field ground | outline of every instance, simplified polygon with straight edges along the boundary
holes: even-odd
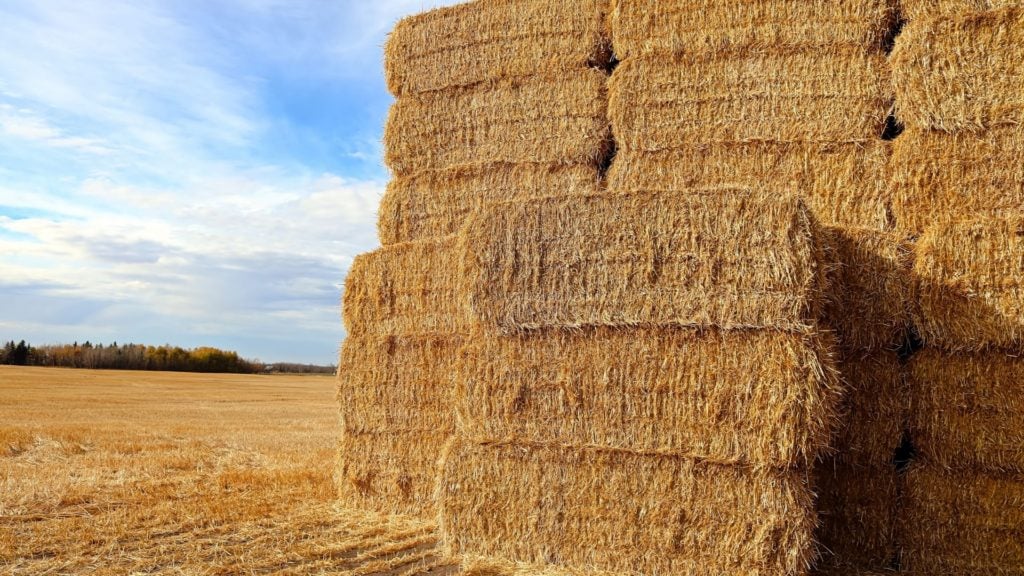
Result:
[[[0,367],[0,574],[374,574],[447,573],[453,570],[434,556],[431,527],[397,519],[381,519],[335,509],[332,473],[338,428],[332,376],[250,376]]]

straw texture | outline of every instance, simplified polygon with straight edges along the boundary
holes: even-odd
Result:
[[[979,133],[967,132],[949,133],[908,128],[894,143],[891,169],[894,195],[892,208],[897,227],[908,233],[920,235],[930,224],[962,218],[966,215],[998,215],[1021,211],[1024,204],[1024,172],[1020,168],[1024,163],[1024,126],[999,126]]]
[[[451,266],[452,262],[458,262],[459,253],[456,236],[439,239],[393,245],[356,257],[345,283],[343,306],[346,330],[353,336],[378,336],[449,335],[466,333],[472,325],[471,318],[463,305],[459,292],[461,277],[457,266]]]
[[[436,90],[546,72],[567,71],[606,63],[610,55],[610,44],[606,32],[608,0],[576,0],[569,2],[542,0],[477,0],[453,6],[434,10],[404,19],[395,26],[385,46],[385,75],[389,89],[396,95]]]
[[[976,350],[992,347],[1019,351],[1024,350],[1024,290],[1021,285],[1024,274],[1024,214],[1014,217],[962,221],[933,226],[917,242],[914,271],[918,281],[918,304],[915,314],[915,322],[922,337],[928,343],[952,350]]]
[[[847,352],[839,355],[839,370],[848,389],[843,405],[844,418],[838,429],[834,444],[835,453],[834,461],[842,465],[879,470],[891,468],[894,455],[901,442],[907,415],[907,387],[903,368],[896,352],[884,351],[861,354]]]
[[[385,161],[397,175],[472,165],[499,163],[599,163],[608,145],[609,129],[606,117],[606,75],[603,71],[586,69],[557,75],[507,79],[474,89],[446,91],[399,99],[392,107],[384,133]]]
[[[473,211],[481,209],[499,201],[520,200],[555,195],[598,193],[600,182],[598,167],[587,164],[540,164],[529,163],[487,165],[440,171],[429,171],[411,176],[394,178],[389,184],[379,209],[378,229],[382,243],[386,245],[448,235],[457,233]]]
[[[898,502],[898,482],[895,468],[867,469],[827,460],[815,467],[815,484],[818,497],[816,504],[820,518],[820,526],[817,536],[822,552],[821,564],[831,567],[831,573],[842,566],[851,571],[855,569],[884,569],[890,566],[897,553],[896,528],[896,514]]]
[[[926,349],[913,357],[909,366],[909,379],[912,391],[911,429],[917,449],[931,461],[946,468],[1024,471],[1024,398],[1021,393],[1024,380],[1024,359],[999,353],[966,354],[950,353],[932,349]]]
[[[670,193],[622,194],[560,198],[505,204],[475,217],[466,228],[465,267],[472,310],[486,325],[507,332],[546,327],[621,326],[697,326],[726,328],[765,327],[793,330],[813,330],[826,287],[820,247],[815,241],[815,227],[802,203],[797,198],[732,190],[707,190]]]
[[[897,97],[896,108],[898,118],[908,126],[949,131],[980,131],[997,125],[1018,125],[1024,122],[1024,90],[1020,89],[1024,81],[1020,65],[1024,57],[1024,7],[959,15],[955,17],[917,20],[908,24],[898,39],[892,55],[893,79]]]
[[[890,196],[887,171],[890,147],[886,141],[874,141],[861,144],[821,144],[761,142],[742,143],[688,144],[675,149],[654,152],[619,150],[609,172],[609,188],[618,191],[641,192],[682,190],[704,186],[723,185],[743,186],[799,193],[822,225],[884,229],[889,226],[888,202]]]
[[[838,2],[831,0],[776,0],[752,2],[748,0],[688,0],[680,2],[661,0],[618,0],[613,3],[612,32],[616,55],[621,61],[651,52],[665,52],[669,53],[715,51],[739,48],[756,48],[785,46],[819,48],[843,44],[880,47],[895,17],[895,9],[888,0],[858,0]]]
[[[925,19],[930,17],[953,16],[964,13],[977,12],[1013,6],[1021,6],[1021,0],[900,0],[901,15],[907,20]]]
[[[621,149],[654,151],[690,146],[694,143],[767,141],[790,142],[862,142],[880,137],[892,99],[885,56],[857,48],[835,47],[828,50],[797,51],[777,49],[718,52],[699,55],[645,56],[626,60],[614,70],[609,86],[609,115],[617,143]]]
[[[686,459],[636,455],[611,451],[579,450],[503,445],[484,446],[455,442],[443,460],[439,490],[442,536],[449,553],[493,557],[514,561],[630,573],[700,575],[735,573],[788,575],[805,573],[813,552],[813,498],[800,474],[760,473],[741,468],[715,466]]]
[[[461,435],[470,438],[598,447],[690,457],[724,464],[787,467],[810,463],[829,446],[842,393],[835,367],[826,351],[832,347],[818,339],[772,331],[704,332],[674,329],[645,330],[589,329],[569,332],[551,330],[520,337],[471,337],[460,362],[457,401]]]

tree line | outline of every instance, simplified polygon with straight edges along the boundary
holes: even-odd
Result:
[[[289,363],[266,364],[259,361],[242,358],[235,352],[209,347],[190,349],[167,345],[157,346],[129,343],[94,344],[90,342],[39,346],[32,346],[23,340],[17,343],[8,340],[0,350],[0,364],[95,369],[113,369],[252,374],[277,372],[286,373],[333,373],[336,367]]]

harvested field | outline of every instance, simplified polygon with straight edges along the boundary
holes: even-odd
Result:
[[[809,208],[821,224],[849,227],[883,229],[891,225],[887,207],[890,195],[888,182],[889,144],[882,140],[862,143],[820,144],[766,142],[694,144],[653,152],[625,149],[619,150],[609,172],[609,188],[619,192],[644,192],[686,190],[706,186],[740,186],[798,193],[803,196]]]
[[[622,60],[650,53],[697,53],[741,48],[754,49],[785,46],[790,47],[821,48],[845,45],[880,48],[895,19],[894,0],[858,0],[839,2],[832,0],[777,0],[754,2],[747,0],[689,0],[682,2],[660,2],[656,0],[615,0],[612,16],[612,33],[616,56]]]
[[[932,17],[944,17],[973,12],[978,12],[1020,5],[1020,0],[899,0],[902,17],[908,20],[926,19]]]
[[[696,143],[771,141],[780,142],[864,142],[880,138],[893,99],[888,80],[888,66],[884,55],[853,47],[835,47],[827,51],[773,49],[715,52],[698,55],[652,55],[625,60],[613,72],[609,86],[609,116],[619,149],[653,151],[691,147]]]
[[[606,35],[606,22],[609,0],[575,0],[571,2],[553,2],[545,0],[521,0],[511,4],[504,0],[477,0],[419,14],[400,21],[390,35],[385,50],[385,75],[389,89],[396,95],[438,90],[543,73],[570,72],[590,66],[603,66],[611,55],[610,43]]]
[[[466,228],[465,268],[473,312],[486,324],[508,333],[544,327],[625,326],[689,326],[729,328],[773,328],[798,331],[813,330],[826,292],[823,253],[815,238],[816,226],[798,198],[742,191],[705,190],[667,193],[584,196],[504,204],[475,217]]]
[[[881,571],[891,566],[897,555],[896,518],[898,507],[898,483],[896,467],[867,468],[841,463],[830,459],[818,464],[815,470],[815,484],[818,497],[816,504],[820,518],[820,527],[817,534],[822,550],[821,566],[831,572],[841,567],[851,571],[873,569]]]
[[[533,163],[598,164],[606,153],[609,142],[606,89],[607,76],[603,71],[589,69],[559,74],[508,79],[474,89],[433,93],[399,99],[392,108],[384,133],[385,161],[398,176],[428,171],[497,163]]]
[[[553,330],[518,336],[470,338],[459,367],[457,401],[461,435],[465,438],[514,440],[540,444],[568,444],[691,457],[726,464],[785,467],[807,464],[827,449],[837,418],[837,407],[842,392],[831,358],[831,341],[772,331],[707,332],[675,329],[648,330],[594,329],[568,332]]]
[[[910,22],[899,37],[892,55],[893,81],[896,91],[896,112],[899,119],[909,127],[950,131],[982,131],[999,125],[1018,125],[1024,122],[1024,92],[1020,88],[1024,78],[1019,65],[1024,58],[1024,7],[1018,7],[959,15],[952,18],[921,19]]]
[[[974,469],[1015,471],[1024,474],[1024,401],[1021,396],[1021,384],[1024,380],[1024,359],[996,352],[971,354],[949,353],[927,348],[913,357],[909,366],[909,381],[912,392],[911,428],[916,448],[932,462],[950,469]]]
[[[546,563],[628,573],[657,573],[693,575],[741,573],[803,574],[813,554],[814,504],[804,476],[798,473],[759,473],[736,467],[723,467],[675,458],[633,455],[619,452],[503,445],[484,446],[456,442],[443,462],[440,496],[445,546],[455,553],[504,558],[527,563]]]
[[[926,343],[952,350],[974,350],[997,348],[1018,351],[1024,350],[1024,288],[1021,283],[1024,278],[1024,214],[1015,217],[968,220],[932,226],[917,243],[914,271],[917,281],[918,304],[914,322]]]
[[[919,234],[932,224],[953,220],[969,215],[975,216],[1020,213],[1024,208],[1024,174],[1020,168],[1024,163],[1024,126],[999,126],[979,133],[969,132],[950,133],[930,130],[909,129],[894,141],[891,169],[893,185],[893,214],[897,228],[909,234]]]

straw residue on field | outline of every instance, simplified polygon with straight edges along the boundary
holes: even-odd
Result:
[[[471,220],[466,229],[465,269],[471,308],[484,324],[511,333],[532,328],[602,326],[707,326],[723,328],[774,328],[800,331],[814,328],[825,292],[825,268],[819,244],[814,241],[816,226],[797,197],[772,198],[769,194],[738,190],[713,190],[626,194],[554,198],[502,205]]]
[[[400,21],[391,33],[385,47],[385,75],[389,89],[396,95],[439,90],[532,75],[541,69],[552,73],[567,72],[591,66],[600,66],[607,62],[611,53],[610,43],[605,32],[609,0],[575,0],[571,2],[554,2],[546,0],[522,0],[512,3],[505,0],[478,0],[423,13]]]
[[[727,464],[788,468],[808,464],[828,449],[842,391],[829,351],[829,340],[775,331],[657,330],[600,328],[575,331],[547,330],[525,336],[471,337],[460,361],[457,400],[461,435],[473,439],[505,439],[540,444],[604,447],[634,452],[680,456]]]

